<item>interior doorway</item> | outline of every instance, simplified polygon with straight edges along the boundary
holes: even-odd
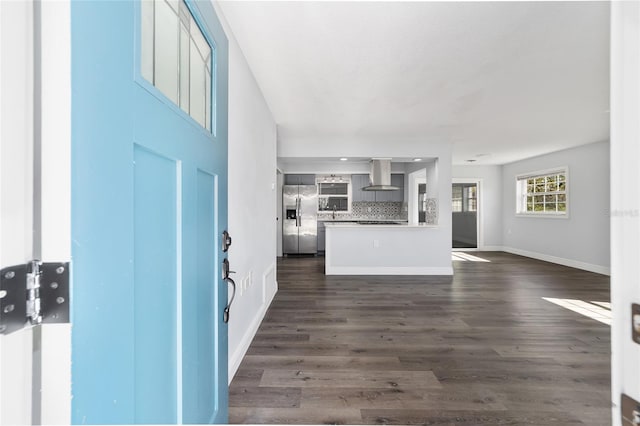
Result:
[[[283,256],[282,238],[282,219],[281,217],[283,209],[282,206],[282,194],[284,182],[284,177],[283,173],[280,169],[276,169],[276,230],[277,250],[276,254],[278,258]]]
[[[452,187],[452,248],[457,249],[478,249],[480,237],[479,232],[479,182],[475,181],[468,181],[464,182],[453,182]]]

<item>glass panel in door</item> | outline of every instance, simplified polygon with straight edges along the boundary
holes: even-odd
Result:
[[[477,248],[477,184],[453,184],[452,193],[452,248]]]

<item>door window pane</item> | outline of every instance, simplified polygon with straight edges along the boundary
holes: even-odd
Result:
[[[191,31],[191,35],[195,43],[201,58],[204,60],[205,58],[209,57],[210,53],[210,48],[204,37],[200,31]],[[191,19],[191,23],[190,28],[198,28],[192,17]]]
[[[189,104],[190,71],[190,37],[187,29],[181,22],[180,43],[180,69],[179,67],[180,75],[180,106],[186,113],[190,113]]]
[[[194,40],[192,40],[190,51],[191,56],[190,83],[190,115],[199,123],[204,127],[205,125],[205,80],[206,76],[203,62],[204,62],[199,53]]]
[[[476,189],[477,189],[475,185],[471,186],[465,186],[463,202],[463,210],[466,211],[473,212],[477,211],[477,196]]]
[[[141,4],[141,43],[143,47],[141,50],[141,59],[140,61],[141,73],[144,78],[153,84],[154,45],[154,32],[153,28],[154,22],[154,0],[143,0]]]
[[[156,21],[155,30],[155,44],[156,48],[154,51],[155,60],[154,73],[154,85],[165,95],[176,104],[178,103],[178,24],[178,17],[175,12],[165,0],[155,2],[155,17]]]
[[[462,187],[460,186],[454,185],[452,188],[452,212],[462,212]]]
[[[215,114],[215,105],[212,101],[215,88],[213,80],[213,69],[214,51],[207,41],[188,8],[184,0],[142,0],[141,5],[140,39],[141,43],[140,72],[143,77],[208,131],[212,131],[212,118]]]
[[[206,69],[205,76],[205,128],[211,132],[211,76],[210,72]]]

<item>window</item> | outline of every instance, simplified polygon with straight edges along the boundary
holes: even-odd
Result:
[[[559,216],[566,216],[568,211],[567,196],[567,170],[566,168],[548,172],[541,172],[533,174],[522,175],[517,177],[517,214]]]
[[[453,184],[452,189],[452,212],[477,212],[477,184]]]
[[[477,188],[474,184],[473,186],[468,186],[464,187],[464,199],[466,202],[465,207],[466,207],[465,211],[473,212],[477,212]]]
[[[213,58],[215,53],[200,30],[184,0],[143,0],[141,4],[141,49],[140,66],[142,76],[170,100],[208,131],[212,131],[212,118],[216,116],[212,110],[212,80]]]
[[[453,185],[452,190],[452,212],[461,212],[463,211],[462,206],[463,208],[463,190],[462,186],[458,185]]]
[[[319,176],[316,180],[318,187],[318,212],[329,211],[334,211],[349,212],[351,204],[351,181],[349,176],[333,175],[328,176]]]

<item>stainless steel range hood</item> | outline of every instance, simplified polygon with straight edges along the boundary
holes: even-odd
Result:
[[[373,158],[371,161],[371,168],[370,177],[371,185],[361,188],[365,191],[388,191],[399,190],[399,187],[391,185],[391,159],[387,158]]]

